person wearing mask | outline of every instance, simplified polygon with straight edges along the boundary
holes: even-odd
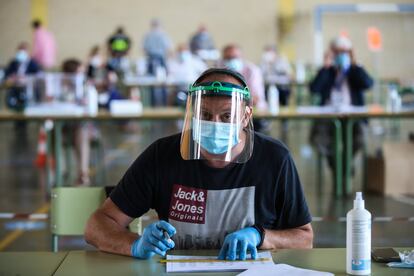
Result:
[[[86,241],[102,251],[130,256],[141,259],[149,259],[156,254],[164,256],[169,249],[220,249],[218,259],[245,260],[250,252],[252,259],[256,258],[258,249],[311,248],[313,240],[311,219],[295,165],[288,150],[281,142],[254,131],[252,124],[253,109],[251,93],[244,77],[237,72],[227,69],[212,68],[202,73],[189,89],[184,124],[181,133],[159,139],[147,148],[130,167],[102,206],[92,214],[87,223],[85,234]],[[146,213],[151,208],[156,209],[159,219],[145,228],[141,237],[126,228],[133,219]]]
[[[169,60],[167,65],[170,79],[178,84],[176,88],[175,99],[175,104],[180,105],[184,105],[187,97],[186,92],[188,89],[189,84],[193,83],[196,78],[204,71],[207,69],[207,65],[197,56],[192,54],[188,49],[187,44],[181,44],[177,47],[177,51],[175,57]]]
[[[319,97],[321,106],[332,106],[335,110],[339,111],[351,106],[365,106],[364,92],[372,87],[373,83],[372,79],[362,66],[357,63],[350,39],[344,36],[340,36],[331,40],[330,48],[325,55],[323,67],[318,72],[314,79],[310,83],[309,87],[311,92]],[[330,122],[318,122],[312,127],[311,134],[311,143],[317,147],[321,154],[327,156],[329,165],[332,170],[335,171],[334,154],[334,145],[333,141],[334,133],[334,128]],[[355,153],[363,146],[364,140],[364,127],[367,121],[361,120],[354,123],[353,134],[353,152]],[[346,132],[344,128],[342,132],[344,136]],[[344,154],[347,148],[344,148]],[[342,127],[345,128],[344,123]],[[343,157],[345,160],[345,153]]]
[[[104,59],[101,54],[100,49],[98,45],[96,45],[91,49],[87,62],[87,78],[94,83],[98,84],[102,82],[103,80],[103,71],[105,68],[105,64]]]
[[[9,63],[6,67],[4,75],[5,81],[8,88],[6,94],[6,100],[8,107],[17,110],[21,110],[25,107],[27,103],[27,99],[26,88],[28,77],[35,75],[41,71],[41,67],[30,55],[29,50],[29,46],[27,42],[23,42],[18,45],[16,53],[13,59]]]
[[[33,57],[44,69],[48,69],[52,68],[55,64],[56,60],[56,44],[55,39],[52,33],[42,26],[42,22],[39,20],[35,20],[31,23],[34,31],[33,42],[33,47],[32,51]]]
[[[199,51],[202,50],[211,50],[215,49],[213,40],[205,25],[200,25],[200,26],[196,33],[191,37],[190,42],[190,48],[191,52],[195,55],[198,55]]]
[[[265,87],[262,73],[259,67],[243,58],[242,53],[240,47],[234,44],[229,44],[223,48],[222,55],[222,60],[220,63],[220,67],[224,67],[238,72],[244,76],[250,89],[252,97],[253,106],[258,109],[267,109],[267,103],[265,97],[265,93],[264,89]],[[265,131],[268,125],[268,121],[261,119],[254,119],[254,126],[256,131]]]
[[[120,74],[123,74],[129,70],[129,62],[127,56],[131,47],[131,39],[125,33],[123,27],[118,27],[114,34],[110,36],[107,42],[108,51],[110,57],[108,61],[108,66],[110,66],[112,70]]]
[[[265,80],[266,86],[266,95],[270,85],[276,85],[279,92],[279,103],[283,106],[287,106],[289,101],[291,80],[292,76],[292,69],[287,58],[283,56],[278,53],[275,46],[269,46],[266,47],[264,52],[262,56],[260,67],[262,71]]]
[[[41,71],[41,67],[30,55],[29,50],[29,46],[27,42],[21,42],[18,46],[15,55],[6,67],[5,74],[4,78],[8,80],[9,82],[13,82],[17,81],[19,77],[23,77],[27,75],[32,75],[37,73]]]
[[[192,54],[188,49],[187,45],[181,43],[177,48],[176,54],[173,58],[169,60],[168,65],[169,76],[174,80],[187,84],[186,89],[188,89],[188,85],[192,83],[201,73],[207,69],[207,65],[198,57]]]
[[[151,29],[144,37],[143,43],[143,47],[147,60],[147,68],[148,74],[156,77],[161,80],[166,77],[167,73],[167,58],[172,48],[172,44],[170,39],[163,29],[162,29],[160,21],[157,19],[152,19],[151,24]],[[167,91],[165,87],[153,87],[151,93],[151,102],[153,106],[165,106],[167,102]]]

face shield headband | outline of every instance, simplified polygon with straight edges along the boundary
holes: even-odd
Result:
[[[202,83],[195,85],[191,85],[189,89],[189,97],[197,91],[202,91],[202,96],[231,96],[235,93],[240,93],[245,101],[249,104],[251,98],[249,89],[247,86],[243,88],[242,86],[236,85],[232,83],[215,81],[213,82],[208,82]]]

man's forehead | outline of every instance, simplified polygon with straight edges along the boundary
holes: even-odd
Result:
[[[214,75],[207,76],[204,78],[203,78],[201,82],[215,82],[213,81],[226,82],[231,83],[237,85],[243,85],[241,82],[232,76],[223,74],[212,74]]]
[[[207,110],[206,109],[214,111],[215,110],[227,110],[232,109],[233,102],[231,97],[221,96],[205,96],[207,97],[203,97],[203,102],[202,100],[201,106],[203,110]],[[240,101],[239,106],[241,108],[243,107],[243,103],[241,102]]]

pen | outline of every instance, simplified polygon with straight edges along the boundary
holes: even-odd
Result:
[[[167,241],[169,243],[173,242],[172,241],[167,231],[164,230],[163,233],[164,237]]]
[[[256,259],[236,260],[228,260],[208,259],[171,259],[173,260],[162,259],[158,262],[163,263],[170,263],[168,262],[175,263],[183,263],[190,262],[188,263],[200,262],[204,263],[217,262],[253,262],[266,261],[270,261],[273,259],[269,258],[258,258]]]

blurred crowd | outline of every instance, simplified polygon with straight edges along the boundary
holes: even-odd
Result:
[[[227,67],[240,72],[245,76],[254,97],[254,103],[257,108],[266,108],[266,92],[269,85],[278,85],[281,105],[287,105],[289,97],[293,73],[290,63],[284,56],[280,55],[274,45],[269,45],[264,48],[261,62],[257,65],[244,58],[240,45],[234,44],[226,45],[221,51],[215,47],[214,41],[206,26],[201,24],[187,42],[178,43],[175,48],[170,37],[164,30],[159,19],[153,19],[150,23],[150,27],[147,33],[143,36],[141,48],[144,54],[142,58],[134,59],[130,57],[131,47],[140,47],[133,44],[133,40],[122,27],[118,27],[108,38],[104,48],[98,44],[93,46],[86,59],[73,58],[65,59],[59,67],[56,63],[57,46],[53,34],[45,28],[39,20],[32,21],[33,31],[32,46],[27,42],[23,42],[18,45],[15,55],[5,69],[3,78],[8,85],[20,86],[24,85],[24,77],[47,71],[65,72],[65,64],[80,63],[79,68],[74,73],[84,74],[85,80],[95,85],[100,94],[101,106],[108,106],[110,101],[115,98],[129,97],[125,87],[129,80],[142,76],[152,76],[159,82],[168,81],[174,84],[176,91],[168,91],[171,87],[158,86],[151,88],[151,106],[163,106],[180,103],[186,96],[179,92],[185,91],[201,72],[210,67]],[[12,102],[20,97],[9,97]],[[24,104],[24,99],[20,99],[20,105]],[[18,110],[19,106],[17,101],[14,105]],[[10,101],[9,108],[13,105]]]
[[[213,38],[205,25],[200,25],[188,42],[179,43],[175,46],[159,19],[153,19],[146,34],[142,38],[141,45],[134,45],[134,41],[122,27],[118,27],[107,39],[104,48],[98,44],[93,46],[85,60],[74,58],[65,59],[60,66],[56,65],[57,46],[53,34],[45,28],[39,20],[32,21],[33,36],[31,48],[28,42],[23,42],[18,45],[14,56],[4,70],[4,83],[6,87],[6,104],[10,109],[23,110],[28,105],[27,84],[27,76],[36,76],[45,72],[59,72],[60,77],[75,76],[70,85],[68,81],[59,82],[60,93],[88,84],[93,85],[98,93],[99,107],[109,108],[111,101],[121,99],[139,99],[136,93],[140,84],[145,83],[150,91],[150,106],[185,105],[187,88],[202,72],[211,67],[225,67],[241,73],[245,78],[252,94],[255,109],[272,110],[272,105],[288,106],[293,82],[300,85],[305,85],[305,67],[297,63],[294,70],[290,61],[278,51],[276,45],[265,45],[259,65],[249,61],[243,54],[242,47],[235,43],[226,44],[221,50],[216,48]],[[373,81],[363,67],[357,63],[351,40],[344,36],[340,36],[333,39],[325,55],[324,63],[313,79],[308,79],[310,93],[317,96],[319,106],[333,106],[339,110],[342,106],[361,106],[365,105],[363,92],[372,87]],[[92,124],[86,123],[67,125],[74,137],[72,139],[79,154],[79,183],[88,184],[89,143],[96,132]],[[332,145],[333,129],[331,125],[318,123],[312,128],[311,139],[320,152],[327,156],[330,164],[333,169],[333,149]],[[364,122],[358,122],[354,128],[355,151],[361,147]],[[265,120],[254,120],[254,126],[256,131],[266,131],[268,125]],[[143,51],[143,57],[136,59],[131,58],[130,52],[133,47],[140,47]],[[44,100],[34,91],[32,98],[39,101]],[[55,91],[47,93],[46,101],[51,99]],[[270,94],[277,90],[277,97]],[[81,104],[83,99],[77,99]],[[75,97],[62,97],[66,99]]]

